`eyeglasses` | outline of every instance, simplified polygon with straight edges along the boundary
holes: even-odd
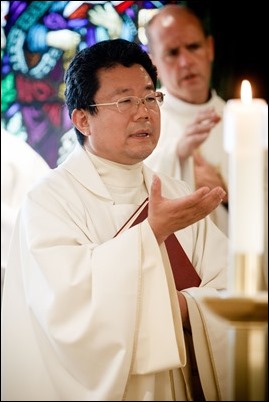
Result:
[[[147,107],[145,108],[152,110],[156,109],[163,104],[164,94],[161,92],[154,92],[149,94],[142,98],[137,97],[135,96],[131,96],[120,98],[117,102],[103,103],[89,105],[89,107],[105,106],[116,105],[120,113],[137,110],[139,105],[142,103]]]

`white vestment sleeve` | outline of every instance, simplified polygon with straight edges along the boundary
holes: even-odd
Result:
[[[208,308],[203,301],[203,297],[220,297],[218,291],[212,288],[192,288],[182,291],[187,301],[189,316],[192,332],[192,336],[196,360],[200,378],[206,400],[212,401],[227,400],[229,383],[228,366],[229,345],[228,344],[228,324],[223,320],[214,315]]]

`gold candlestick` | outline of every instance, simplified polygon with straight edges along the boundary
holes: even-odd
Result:
[[[263,260],[263,256],[255,253],[235,253],[233,260],[232,268],[229,272],[230,276],[229,281],[230,279],[229,289],[231,289],[231,293],[240,295],[251,296],[255,295],[258,291],[262,290],[264,286],[263,268],[262,264]]]
[[[268,296],[267,292],[262,290],[264,287],[262,279],[262,256],[251,254],[241,255],[235,255],[232,279],[234,284],[234,292],[218,298],[205,298],[204,301],[208,308],[221,318],[230,322],[229,334],[230,355],[229,358],[229,388],[228,393],[230,401],[264,401],[268,400],[267,389],[268,355],[267,350],[268,328],[267,324],[268,316]]]

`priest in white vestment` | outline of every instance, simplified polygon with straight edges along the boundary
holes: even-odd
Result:
[[[162,85],[160,90],[165,94],[165,101],[161,111],[161,130],[160,139],[157,146],[153,152],[144,162],[153,169],[189,183],[191,190],[207,185],[211,188],[218,185],[222,186],[226,190],[227,195],[223,201],[211,214],[211,218],[218,227],[227,235],[228,229],[228,156],[224,149],[222,117],[225,102],[211,87],[211,74],[214,57],[214,44],[212,36],[207,33],[201,20],[189,9],[181,5],[167,4],[157,12],[149,22],[146,28],[149,49],[153,62],[157,66],[159,79]]]
[[[207,216],[223,199],[225,192],[220,188],[212,189],[204,188],[191,193],[186,183],[161,175],[157,176],[142,162],[156,146],[159,137],[162,94],[156,91],[157,73],[148,56],[137,44],[120,39],[100,43],[81,51],[75,56],[66,73],[66,101],[78,139],[78,145],[65,161],[42,178],[29,193],[20,211],[13,238],[4,289],[2,312],[2,401],[92,401],[225,400],[227,387],[225,344],[226,337],[225,326],[207,311],[202,298],[207,295],[219,297],[226,286],[227,239]],[[168,238],[175,235],[176,243],[181,245],[200,284],[177,290],[167,245]],[[148,205],[148,216],[139,223],[133,221],[139,213],[133,215],[143,202]],[[179,277],[184,276],[183,264],[178,264]]]

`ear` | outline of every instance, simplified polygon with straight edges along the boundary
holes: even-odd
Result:
[[[71,119],[74,125],[80,132],[86,136],[89,136],[90,134],[90,126],[89,117],[88,113],[84,110],[83,109],[79,110],[80,109],[74,109],[71,116]]]
[[[207,40],[207,45],[209,57],[209,59],[212,63],[214,61],[215,53],[215,45],[213,36],[209,35],[206,40]]]

